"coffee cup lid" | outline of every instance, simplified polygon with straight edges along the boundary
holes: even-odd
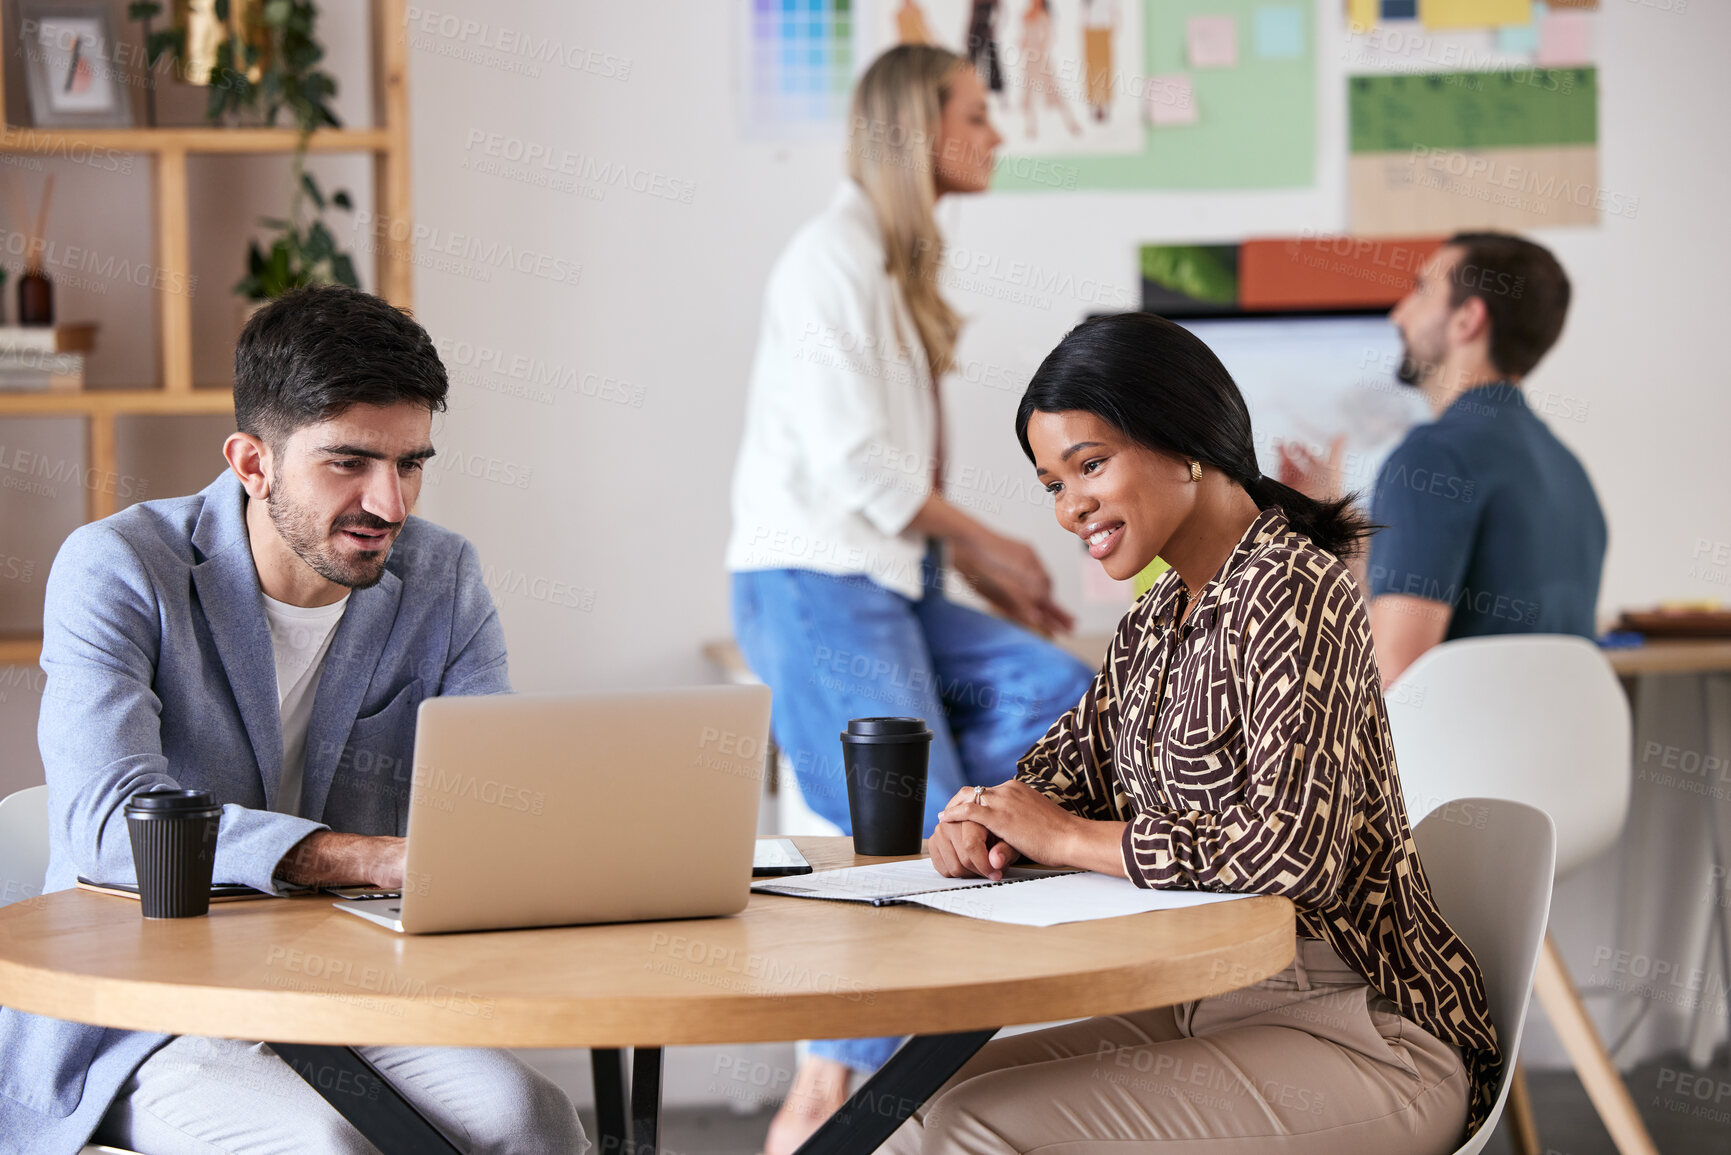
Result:
[[[128,799],[127,808],[143,811],[162,812],[204,810],[213,808],[213,801],[209,792],[183,789],[156,788],[134,794]]]
[[[926,722],[918,717],[873,717],[851,719],[848,723],[848,734],[855,736],[889,737],[896,736],[916,736],[928,733]]]

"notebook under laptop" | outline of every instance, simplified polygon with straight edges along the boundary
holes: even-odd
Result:
[[[432,698],[419,706],[407,838],[405,881],[400,897],[338,902],[338,908],[403,933],[425,933],[701,917],[736,913],[747,904],[770,711],[770,691],[762,686],[724,686],[635,693],[514,695]]]

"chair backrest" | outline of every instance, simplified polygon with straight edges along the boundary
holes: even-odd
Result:
[[[1415,824],[1449,800],[1470,796],[1505,798],[1528,803],[1549,813],[1556,825],[1558,872],[1565,873],[1607,848],[1618,837],[1627,811],[1631,784],[1631,729],[1628,702],[1601,650],[1584,639],[1559,634],[1462,639],[1439,645],[1424,653],[1387,692],[1388,714],[1409,821]]]
[[[1428,816],[1413,830],[1420,860],[1442,916],[1473,952],[1484,978],[1492,1016],[1506,1060],[1492,1116],[1458,1153],[1464,1155],[1481,1150],[1488,1141],[1507,1096],[1515,1057],[1518,1053],[1535,970],[1548,918],[1555,867],[1555,828],[1546,812],[1519,802],[1493,798],[1465,798]]]
[[[45,785],[24,789],[0,799],[0,907],[41,893],[49,856],[49,841],[47,801],[48,789]]]

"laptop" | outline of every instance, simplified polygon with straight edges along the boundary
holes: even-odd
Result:
[[[338,909],[408,934],[706,917],[737,913],[749,900],[759,796],[766,755],[771,696],[767,686],[715,686],[650,692],[435,697],[418,707],[404,877],[401,895],[337,902]]]

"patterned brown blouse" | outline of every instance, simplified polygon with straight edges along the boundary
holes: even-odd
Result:
[[[1325,940],[1410,1020],[1460,1047],[1473,1085],[1468,1125],[1477,1127],[1493,1102],[1501,1061],[1478,963],[1439,914],[1416,855],[1401,794],[1364,600],[1345,566],[1292,529],[1278,507],[1262,511],[1180,626],[1188,593],[1177,572],[1169,570],[1122,620],[1103,666],[1082,703],[1058,720],[1019,763],[1018,777],[1079,816],[1128,822],[1122,851],[1129,878],[1144,887],[1284,894],[1296,904],[1300,934]]]

